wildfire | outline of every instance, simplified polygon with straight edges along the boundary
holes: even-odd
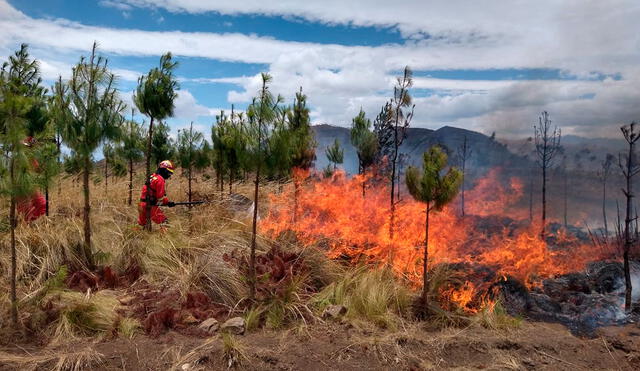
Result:
[[[405,194],[396,207],[396,223],[392,239],[389,232],[389,191],[386,182],[359,175],[350,178],[340,171],[330,178],[320,179],[317,175],[303,180],[308,174],[297,171],[294,183],[279,193],[270,195],[270,211],[260,223],[261,230],[274,237],[285,231],[294,231],[301,242],[325,249],[329,257],[390,263],[397,274],[408,278],[418,287],[422,281],[422,261],[425,231],[425,206]],[[531,285],[541,278],[583,269],[587,262],[598,258],[598,253],[591,244],[581,244],[573,240],[570,247],[551,250],[539,235],[539,228],[514,219],[510,225],[505,225],[505,210],[513,210],[523,194],[522,182],[515,177],[502,182],[500,170],[494,169],[476,183],[473,189],[466,192],[468,217],[460,218],[457,202],[431,216],[429,243],[429,265],[434,266],[441,263],[466,263],[490,267],[500,276],[509,275]],[[450,299],[465,309],[471,302],[478,285],[468,282],[460,289],[449,293]],[[525,215],[509,211],[511,219]],[[363,198],[363,182],[367,184]],[[567,240],[567,236],[561,234],[560,239]]]

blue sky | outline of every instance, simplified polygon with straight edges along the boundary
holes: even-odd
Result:
[[[529,136],[540,110],[547,110],[565,133],[587,136],[612,136],[617,125],[640,119],[640,69],[640,35],[637,24],[640,6],[636,1],[589,2],[571,1],[509,2],[487,1],[477,10],[464,1],[408,1],[392,3],[376,0],[275,1],[129,0],[74,1],[52,0],[0,0],[0,60],[4,60],[23,42],[29,43],[33,55],[41,61],[44,80],[68,76],[71,67],[96,39],[117,75],[123,100],[129,101],[138,76],[157,64],[161,54],[169,50],[176,55],[181,86],[175,116],[169,122],[174,132],[192,121],[207,134],[217,112],[234,106],[243,110],[257,90],[259,72],[268,72],[274,76],[273,90],[290,102],[300,85],[308,95],[314,123],[348,126],[361,107],[373,118],[392,91],[394,80],[406,64],[414,69],[416,114],[412,126],[434,128],[451,125],[506,137]]]

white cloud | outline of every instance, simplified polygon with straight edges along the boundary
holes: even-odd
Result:
[[[114,8],[123,11],[128,11],[133,9],[133,6],[128,4],[127,3],[123,1],[113,0],[101,0],[97,3],[100,5],[106,7]]]
[[[175,105],[174,116],[181,119],[188,120],[195,120],[199,117],[214,117],[220,110],[207,107],[198,103],[195,98],[189,90],[180,90],[177,97],[174,102]]]
[[[557,123],[578,134],[612,133],[611,127],[640,117],[640,108],[637,103],[640,98],[640,33],[636,32],[640,6],[631,1],[603,2],[483,2],[482,7],[474,8],[465,1],[391,3],[357,0],[333,4],[334,0],[322,2],[206,1],[186,0],[109,0],[122,5],[160,7],[175,12],[200,12],[215,11],[225,14],[260,14],[293,17],[330,24],[387,26],[396,27],[412,39],[402,43],[371,47],[284,41],[239,33],[161,32],[88,26],[65,20],[33,19],[17,11],[4,1],[0,0],[0,27],[4,32],[0,45],[0,52],[22,42],[27,42],[42,50],[68,54],[87,51],[94,40],[98,40],[103,51],[124,55],[159,55],[169,50],[179,56],[192,56],[226,61],[267,64],[274,81],[272,89],[290,99],[301,85],[308,95],[314,121],[346,125],[362,106],[373,118],[393,87],[393,72],[408,64],[415,69],[443,69],[550,68],[562,70],[564,74],[592,78],[595,72],[621,75],[621,80],[589,81],[514,81],[458,80],[415,77],[415,88],[441,91],[438,95],[416,98],[415,125],[433,127],[449,124],[485,131],[499,130],[507,135],[530,131],[530,125],[542,109],[550,110]],[[230,83],[239,86],[228,94],[228,102],[248,102],[259,88],[259,75],[237,77],[185,79],[202,83]],[[212,116],[211,109],[197,102],[191,93],[182,91],[175,110],[185,117]],[[50,57],[44,59],[48,75],[63,68]],[[121,70],[122,79],[136,80],[138,72]]]

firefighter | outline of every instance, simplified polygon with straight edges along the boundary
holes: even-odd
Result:
[[[150,176],[150,185],[151,193],[149,193],[151,206],[151,220],[157,224],[167,224],[167,218],[157,205],[162,204],[160,205],[171,207],[175,206],[175,203],[168,200],[166,193],[165,182],[170,178],[173,173],[175,168],[172,162],[168,160],[163,160],[159,165],[155,173]],[[139,212],[138,224],[142,226],[146,225],[146,199],[148,190],[146,183],[142,189],[138,210]]]
[[[46,201],[44,197],[40,192],[36,190],[30,195],[17,200],[17,210],[26,222],[30,222],[34,221],[46,213]],[[24,145],[29,148],[33,148],[36,143],[36,139],[30,136],[23,141]],[[34,158],[32,161],[32,169],[36,172],[40,171],[39,163]]]

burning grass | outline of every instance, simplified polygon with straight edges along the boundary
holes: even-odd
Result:
[[[309,181],[297,191],[297,202],[293,202],[296,195],[291,185],[283,192],[270,195],[271,207],[268,216],[261,221],[261,229],[272,236],[293,232],[303,244],[321,246],[329,257],[351,261],[390,265],[396,275],[411,282],[414,287],[420,287],[422,278],[422,266],[421,249],[424,243],[424,205],[405,197],[396,208],[396,226],[393,240],[389,234],[388,189],[376,179],[366,179],[360,176],[349,178],[343,173],[337,173],[333,177]],[[538,226],[516,220],[522,211],[516,204],[522,194],[522,183],[516,178],[502,179],[499,170],[492,170],[468,193],[470,217],[460,218],[453,207],[448,207],[433,218],[429,244],[430,267],[446,264],[467,264],[488,268],[497,276],[511,276],[526,283],[528,287],[539,285],[542,279],[569,272],[583,270],[588,262],[609,257],[612,253],[585,241],[578,241],[573,236],[560,232],[543,241],[540,236]],[[466,279],[443,295],[458,307],[470,311],[477,311],[482,301],[477,299],[490,286],[486,283]],[[370,185],[363,198],[361,185],[364,180]],[[432,279],[432,285],[439,286],[437,279]],[[477,274],[472,270],[466,270],[467,275]],[[292,205],[298,205],[297,213]]]
[[[423,206],[405,198],[398,206],[396,238],[388,239],[387,189],[375,179],[368,179],[367,195],[363,199],[360,176],[349,179],[339,173],[330,179],[308,181],[299,190],[297,220],[293,221],[293,184],[267,184],[260,196],[271,201],[260,208],[262,234],[258,240],[258,302],[247,303],[246,260],[250,237],[249,213],[236,205],[234,197],[219,194],[208,181],[196,185],[198,194],[212,202],[195,208],[167,210],[172,225],[167,231],[150,233],[135,228],[136,206],[125,206],[127,183],[113,182],[108,197],[96,196],[93,201],[93,236],[95,257],[99,267],[92,272],[81,264],[82,225],[80,200],[74,199],[79,190],[68,178],[59,196],[53,193],[52,216],[18,228],[18,275],[21,321],[42,343],[57,343],[85,337],[134,337],[140,333],[156,335],[172,330],[195,336],[208,336],[196,330],[198,323],[210,317],[223,321],[230,316],[243,315],[248,332],[262,327],[278,329],[320,322],[320,315],[329,304],[347,307],[346,321],[393,329],[411,319],[411,305],[421,281],[420,247],[423,241]],[[490,172],[468,196],[470,208],[476,214],[462,219],[450,208],[434,217],[431,251],[429,298],[433,306],[431,322],[438,327],[477,324],[496,331],[517,327],[520,320],[508,315],[520,296],[509,294],[528,289],[513,282],[522,282],[534,289],[542,287],[542,279],[584,268],[587,262],[605,255],[599,250],[568,235],[557,234],[550,249],[532,228],[510,217],[490,215],[501,208],[518,215],[513,203],[522,193],[521,184],[514,178],[501,183],[499,172]],[[6,328],[8,269],[2,269],[7,279],[1,280],[0,327]],[[181,179],[172,179],[169,194],[178,200],[182,188]],[[0,268],[10,265],[8,251],[0,252]],[[250,185],[238,184],[235,191],[250,195]],[[489,200],[476,198],[494,188]],[[239,353],[230,352],[229,359],[240,360]],[[527,296],[524,307],[533,299]]]

